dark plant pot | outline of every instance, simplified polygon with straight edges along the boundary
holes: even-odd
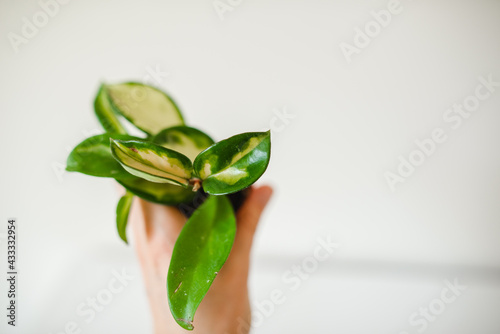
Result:
[[[205,202],[209,195],[204,192],[201,188],[196,194],[192,202],[188,203],[180,204],[178,207],[182,214],[188,218],[193,214],[195,210]],[[250,193],[250,188],[246,188],[238,192],[227,195],[225,195],[230,201],[236,214]]]

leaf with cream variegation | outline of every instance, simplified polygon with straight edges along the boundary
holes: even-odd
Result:
[[[164,129],[152,138],[153,142],[166,148],[172,149],[185,155],[193,161],[197,156],[201,152],[213,144],[215,143],[208,135],[197,129],[186,126],[176,126],[170,128]]]
[[[94,102],[94,110],[97,117],[99,121],[105,130],[109,133],[114,133],[125,134],[127,133],[117,117],[119,116],[115,113],[109,97],[108,92],[105,85],[101,85],[98,92]]]
[[[124,141],[111,139],[111,151],[114,157],[129,173],[152,182],[163,183],[174,183],[188,188],[192,173],[192,163],[187,157],[180,153],[146,141]]]
[[[170,127],[185,124],[179,109],[171,97],[157,88],[148,85],[132,82],[119,84],[107,85],[103,86],[109,97],[110,102],[114,112],[123,116],[138,128],[150,135],[155,135],[163,129]]]
[[[202,185],[205,192],[215,195],[221,195],[236,192],[248,187],[258,180],[267,168],[270,158],[270,150],[271,146],[270,137],[270,131],[266,132],[257,132],[240,134],[219,142],[213,145],[204,151],[195,159],[194,166],[194,171],[202,180]]]

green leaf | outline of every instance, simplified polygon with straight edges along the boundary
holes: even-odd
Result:
[[[188,189],[171,184],[159,183],[150,182],[138,177],[132,176],[132,178],[119,180],[116,180],[131,193],[148,201],[168,205],[178,205],[182,203],[188,203],[193,201],[196,195],[196,193]]]
[[[194,328],[192,324],[195,312],[221,268],[229,256],[234,240],[236,229],[236,221],[232,207],[228,199],[224,196],[210,196],[194,213],[184,226],[178,238],[173,251],[167,278],[167,293],[171,312],[178,324],[185,329],[190,330]]]
[[[130,173],[137,176],[152,182],[161,183],[172,183],[187,187],[192,174],[192,162],[185,156],[180,153],[146,141],[137,140],[131,141],[124,141],[111,139],[111,151],[116,160]]]
[[[138,139],[138,138],[126,135],[106,133],[87,138],[75,147],[68,157],[67,162],[66,170],[99,177],[110,177],[120,179],[128,178],[132,177],[112,156],[109,143],[111,138],[123,140],[129,140]]]
[[[270,158],[271,141],[270,140],[270,131],[266,132],[243,133],[217,143],[213,145],[201,153],[194,161],[194,171],[203,181],[202,185],[205,192],[214,195],[221,195],[236,192],[248,187],[258,180],[267,168]]]
[[[138,128],[150,135],[154,135],[165,128],[184,124],[183,118],[176,104],[167,94],[156,88],[139,83],[130,82],[126,83],[105,86],[108,95],[114,111],[122,115]]]
[[[160,132],[152,138],[153,142],[164,147],[181,153],[185,155],[193,161],[200,152],[211,146],[214,142],[208,135],[197,129],[185,126],[178,126],[165,129]]]
[[[128,244],[126,233],[126,229],[128,220],[129,212],[132,204],[133,198],[133,194],[127,191],[125,195],[121,197],[118,203],[116,211],[116,220],[118,233],[120,237],[124,242]]]
[[[98,119],[105,130],[107,132],[113,133],[126,134],[125,130],[116,116],[110,103],[108,94],[106,90],[103,85],[101,85],[98,92],[94,102],[94,107],[95,113]]]

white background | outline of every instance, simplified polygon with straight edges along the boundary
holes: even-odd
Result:
[[[220,140],[240,132],[255,131],[271,127],[276,110],[294,115],[284,127],[273,127],[272,163],[260,182],[274,185],[276,193],[258,231],[251,278],[252,300],[262,302],[275,288],[284,292],[287,299],[264,319],[253,333],[418,333],[422,327],[409,323],[410,316],[440,296],[447,280],[457,280],[468,288],[421,332],[432,334],[500,334],[500,147],[500,87],[456,130],[442,119],[447,109],[474,93],[480,75],[500,82],[500,1],[401,1],[402,11],[348,63],[339,46],[342,42],[354,45],[355,30],[374,20],[369,12],[386,8],[389,1],[279,1],[245,0],[220,16],[210,0],[200,1],[76,1],[63,5],[34,36],[15,50],[9,41],[9,33],[22,34],[23,17],[30,21],[42,9],[37,1],[0,0],[0,138],[2,157],[0,180],[0,245],[4,269],[6,218],[15,217],[19,222],[19,327],[8,327],[2,310],[1,333],[63,333],[67,323],[76,322],[83,333],[150,333],[152,326],[138,266],[132,249],[124,246],[115,232],[114,219],[117,194],[113,181],[60,172],[71,147],[101,129],[91,108],[99,82],[142,81],[156,68],[169,74],[158,83],[177,100],[188,122]],[[430,138],[434,128],[442,128],[448,139],[392,192],[383,174],[396,171],[400,155],[406,158],[417,148],[414,141]],[[318,237],[330,237],[341,246],[295,290],[281,278],[291,267],[312,256]],[[90,323],[76,313],[78,305],[106,288],[114,270],[125,270],[135,277]],[[2,305],[6,304],[6,281],[0,283]]]

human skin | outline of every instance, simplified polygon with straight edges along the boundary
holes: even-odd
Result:
[[[197,310],[193,323],[195,328],[191,333],[216,334],[249,334],[251,319],[251,312],[247,288],[250,256],[254,234],[261,216],[272,194],[272,188],[268,186],[253,187],[242,207],[236,212],[237,230],[234,245],[226,262]],[[155,334],[168,334],[189,333],[176,323],[169,310],[166,287],[166,279],[173,248],[180,232],[187,219],[181,213],[177,208],[148,202],[136,197],[133,203],[129,221],[132,229],[132,243],[134,244],[141,267],[147,295],[151,310]]]

